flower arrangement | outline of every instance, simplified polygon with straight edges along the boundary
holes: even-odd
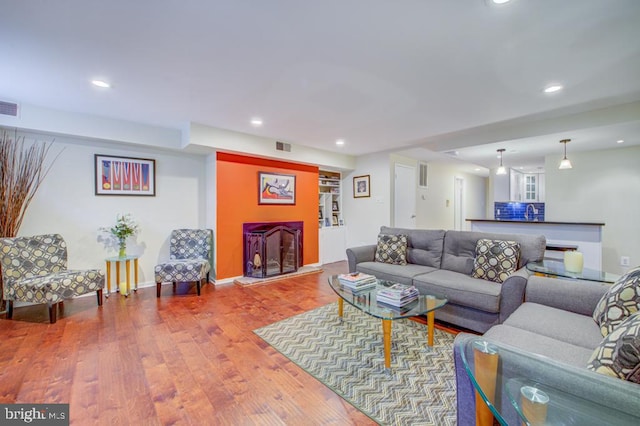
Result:
[[[107,232],[113,235],[118,240],[119,250],[119,257],[126,257],[126,240],[128,237],[136,235],[139,231],[139,227],[138,226],[130,214],[116,215],[116,225],[109,228],[100,228],[102,232]]]

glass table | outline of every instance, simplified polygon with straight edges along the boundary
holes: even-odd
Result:
[[[111,263],[114,262],[115,266],[116,288],[119,289],[120,277],[120,266],[123,261],[125,265],[126,289],[126,294],[119,290],[121,294],[126,297],[130,294],[131,286],[131,276],[130,272],[131,262],[133,259],[134,286],[135,284],[134,291],[137,291],[138,287],[138,261],[139,255],[129,255],[122,257],[116,256],[110,257],[105,259],[106,263],[106,276],[107,292],[106,297],[108,298],[111,291]]]
[[[564,265],[563,261],[545,260],[537,262],[531,262],[526,265],[527,270],[532,272],[555,277],[575,279],[608,283],[614,283],[620,276],[618,275],[598,270],[583,268],[582,272],[579,273],[566,271]]]
[[[637,384],[606,376],[588,370],[561,363],[554,360],[490,341],[481,336],[472,336],[455,341],[466,372],[475,391],[476,425],[494,425],[494,418],[501,425],[574,425],[588,426],[615,425],[640,425],[640,413],[635,403],[625,406],[616,401],[633,399],[633,395],[640,395],[640,388]],[[604,401],[603,395],[610,399]]]
[[[429,346],[433,346],[435,311],[447,304],[447,299],[439,295],[420,295],[417,300],[401,308],[393,308],[376,303],[376,293],[378,289],[391,286],[396,282],[377,280],[376,286],[359,291],[355,291],[341,284],[337,275],[333,275],[328,280],[331,287],[340,297],[338,301],[338,314],[341,319],[343,314],[344,301],[367,314],[382,320],[385,368],[390,370],[391,332],[391,325],[393,320],[408,318],[423,315],[427,315],[427,342]]]

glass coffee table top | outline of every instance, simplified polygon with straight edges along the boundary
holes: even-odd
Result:
[[[640,412],[631,408],[626,412],[621,411],[614,403],[601,400],[602,394],[607,393],[614,402],[623,395],[640,395],[640,388],[637,384],[599,374],[586,369],[572,366],[508,346],[499,344],[480,336],[470,336],[456,341],[465,369],[476,391],[476,417],[478,425],[493,425],[494,418],[502,425],[528,424],[535,425],[636,425],[640,424]]]
[[[447,303],[447,299],[443,296],[435,295],[420,295],[418,299],[410,304],[401,308],[393,308],[386,305],[377,304],[376,293],[378,289],[396,284],[395,282],[382,280],[378,280],[376,286],[360,291],[355,291],[341,284],[336,275],[329,277],[329,283],[331,287],[341,298],[362,311],[377,318],[393,320],[412,317],[426,314],[442,307]]]
[[[531,262],[526,265],[527,270],[537,273],[563,278],[579,279],[583,280],[610,283],[614,283],[620,276],[615,274],[593,269],[585,268],[579,273],[566,271],[564,265],[563,261],[545,260],[537,262]]]

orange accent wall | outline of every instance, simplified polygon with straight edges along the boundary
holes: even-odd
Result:
[[[242,224],[249,222],[304,221],[303,240],[303,265],[317,263],[319,258],[318,223],[318,167],[217,152],[216,175],[217,200],[216,247],[216,279],[224,279],[243,275],[243,245]],[[258,205],[258,175],[259,171],[292,174],[296,175],[296,205]]]

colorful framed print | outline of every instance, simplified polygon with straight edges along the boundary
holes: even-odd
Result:
[[[362,176],[357,176],[353,178],[353,194],[354,198],[370,197],[370,175],[364,175]]]
[[[295,205],[296,183],[296,176],[292,175],[266,172],[259,172],[259,200],[258,204],[275,205]]]
[[[95,154],[95,195],[122,195],[145,196],[156,196],[155,179],[155,160],[148,159],[124,157]]]

